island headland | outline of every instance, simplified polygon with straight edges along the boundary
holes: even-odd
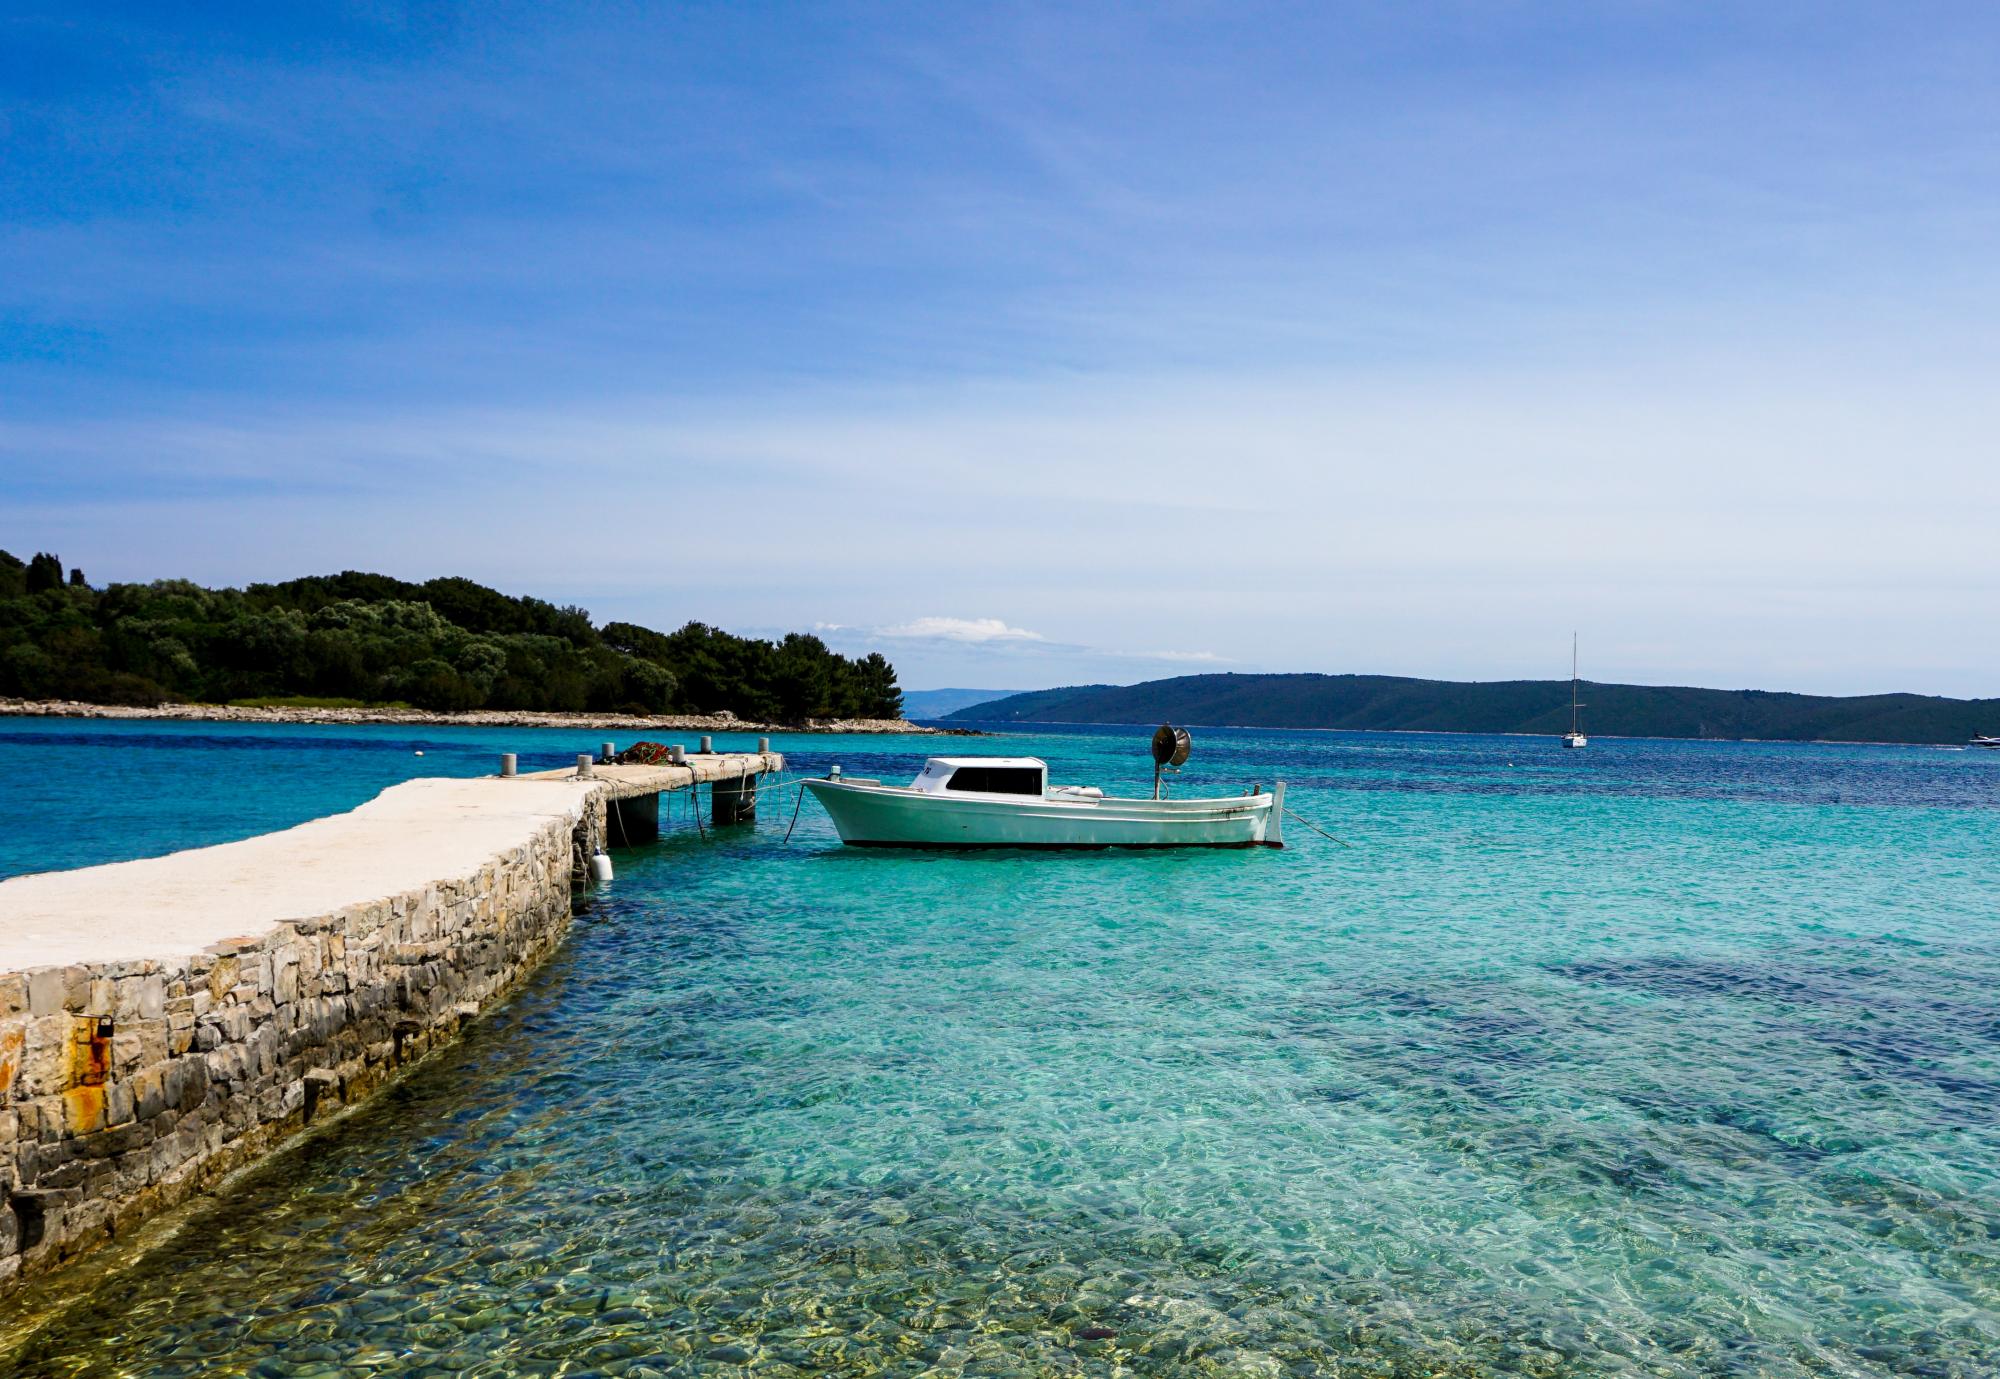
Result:
[[[1195,726],[1558,735],[1569,727],[1570,684],[1567,680],[1460,682],[1373,675],[1225,673],[1176,677],[1128,685],[1083,685],[1010,695],[947,713],[942,723],[1096,724],[1173,722]],[[1963,700],[1906,693],[1845,696],[1584,682],[1585,722],[1593,736],[1954,745],[2000,729],[2000,699]]]

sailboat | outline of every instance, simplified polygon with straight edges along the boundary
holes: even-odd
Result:
[[[1588,738],[1580,730],[1579,710],[1582,706],[1578,700],[1578,686],[1577,635],[1573,632],[1572,663],[1572,721],[1570,730],[1562,736],[1562,745],[1568,749],[1580,749],[1588,746]]]

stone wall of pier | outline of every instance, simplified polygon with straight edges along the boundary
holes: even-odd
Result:
[[[552,818],[531,843],[494,858],[475,875],[213,945],[192,957],[48,968],[0,975],[0,1290],[122,1235],[267,1152],[334,1107],[354,1102],[457,1029],[560,945],[571,919],[573,882],[605,831],[604,800],[594,796],[576,819]]]

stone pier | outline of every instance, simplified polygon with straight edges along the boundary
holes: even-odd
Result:
[[[0,1291],[112,1240],[280,1146],[332,1106],[354,1103],[457,1030],[561,945],[594,850],[657,835],[660,793],[716,781],[733,798],[783,758],[762,752],[695,757],[687,765],[606,767],[511,778],[424,779],[391,788],[356,810],[265,836],[158,858],[0,880]]]

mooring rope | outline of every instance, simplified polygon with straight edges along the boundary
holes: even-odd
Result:
[[[695,762],[688,760],[677,763],[666,760],[669,748],[659,742],[641,741],[610,758],[606,765],[644,765],[670,770],[677,766],[688,771],[687,794],[690,812],[702,839],[706,842],[706,829],[700,815],[700,785],[704,783],[699,776]],[[741,756],[758,758],[759,766],[738,778],[749,782],[745,788],[750,796],[749,807],[753,821],[759,800],[766,794],[782,795],[784,789],[792,788],[783,778],[788,774],[781,767],[767,771],[761,766],[768,753],[714,753],[719,757]],[[630,838],[616,800],[607,800],[607,812],[615,817],[622,846],[631,846]],[[774,783],[767,786],[762,782],[765,775],[773,776]],[[792,825],[796,825],[799,809],[795,807]],[[802,808],[803,786],[801,782],[799,804]],[[711,785],[710,802],[713,806],[713,781]],[[792,836],[788,827],[786,841]]]
[[[801,781],[796,785],[797,795],[794,812],[783,841],[788,844],[797,823],[802,806],[805,783]]]
[[[688,762],[687,766],[690,776],[688,796],[690,800],[690,811],[696,824],[699,838],[705,842],[706,838],[705,828],[701,820],[699,802],[699,779],[693,764]]]
[[[793,788],[793,783],[787,779],[788,773],[782,770],[774,770],[767,773],[772,779],[769,785],[764,784],[762,775],[753,780],[752,788],[753,810],[758,807],[766,795],[781,798],[785,790]]]
[[[1284,807],[1283,813],[1295,821],[1342,847],[1351,849],[1353,845],[1342,840],[1329,833],[1315,824],[1299,815],[1288,807]]]

